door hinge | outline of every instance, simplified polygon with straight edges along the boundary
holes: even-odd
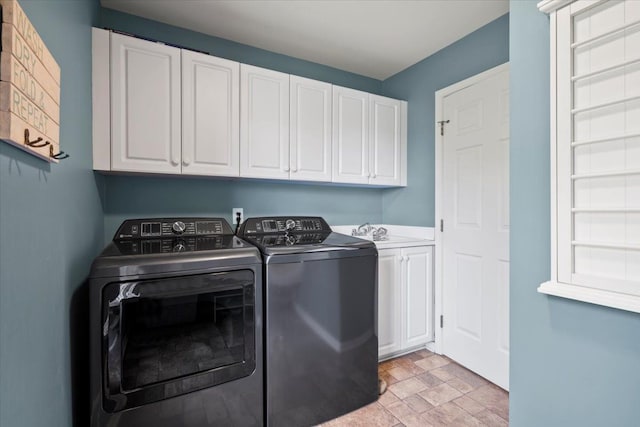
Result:
[[[440,231],[443,232],[444,224],[443,218],[442,220],[441,218],[440,225]]]
[[[443,328],[443,315],[440,315],[440,328]]]
[[[449,120],[442,120],[437,122],[440,126],[440,135],[443,136],[444,134],[444,125],[449,123],[451,121]]]

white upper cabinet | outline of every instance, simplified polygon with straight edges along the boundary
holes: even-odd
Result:
[[[182,172],[186,174],[199,175],[239,176],[239,63],[192,51],[182,50]]]
[[[403,181],[403,173],[406,169],[406,133],[403,138],[403,132],[406,132],[406,102],[371,94],[369,98],[370,124],[370,142],[369,147],[370,169],[370,184],[395,186],[406,185]]]
[[[200,175],[239,176],[239,63],[98,29],[93,29],[93,127],[94,169],[102,170]]]
[[[181,141],[180,92],[181,88],[180,67],[180,50],[162,44],[111,33],[111,170],[128,171],[174,173],[181,173]]]
[[[93,27],[92,36],[93,170],[169,174],[242,177],[387,186],[406,186],[406,137],[407,103],[331,84],[261,68]]]
[[[369,179],[369,93],[341,87],[333,86],[333,182],[367,184]]]
[[[289,75],[267,69],[241,64],[241,108],[240,121],[241,125],[240,142],[240,175],[246,177],[280,179],[289,179]]]
[[[333,182],[367,184],[386,186],[406,186],[406,138],[407,106],[406,102],[341,87],[333,86]]]
[[[331,100],[332,88],[331,84],[291,75],[290,80],[290,178],[295,180],[318,181],[331,182],[332,167],[331,162],[331,144],[332,140],[331,129]]]

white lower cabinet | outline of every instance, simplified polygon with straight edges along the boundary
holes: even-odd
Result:
[[[424,345],[434,339],[433,282],[433,246],[420,246],[407,248],[383,249],[379,251],[378,283],[378,326],[379,358],[384,358],[394,354]]]
[[[397,352],[401,347],[401,301],[400,284],[401,280],[400,249],[379,250],[378,263],[378,335],[379,357]]]

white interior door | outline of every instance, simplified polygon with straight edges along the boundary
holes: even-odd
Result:
[[[442,348],[444,354],[507,390],[509,383],[509,127],[509,70],[505,67],[481,80],[443,97],[443,119],[448,120],[442,141],[443,151],[442,211],[444,223],[442,238],[442,267],[443,311]]]

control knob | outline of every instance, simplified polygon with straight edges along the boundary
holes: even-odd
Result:
[[[184,241],[180,240],[173,246],[173,252],[185,252],[187,249],[186,243]]]
[[[288,246],[292,246],[296,244],[296,238],[292,235],[287,235],[285,238],[285,245]]]
[[[176,234],[180,235],[184,233],[186,227],[183,221],[177,221],[173,223],[172,228],[172,229],[175,235]]]
[[[285,223],[285,226],[287,231],[291,231],[295,229],[296,225],[295,221],[292,219],[287,219]]]

